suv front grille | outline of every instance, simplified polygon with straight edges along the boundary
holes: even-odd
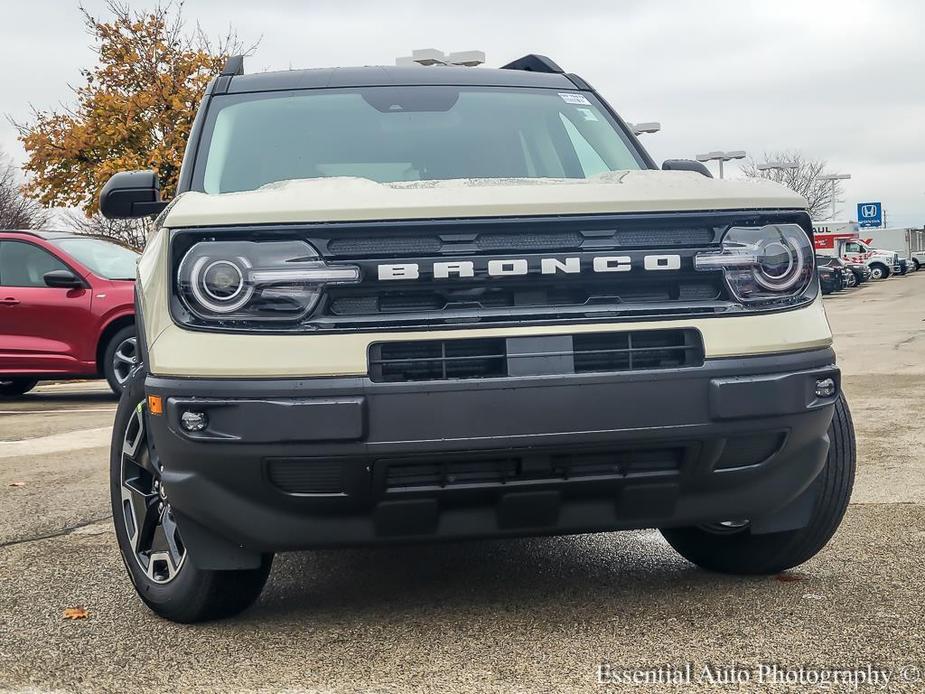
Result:
[[[698,331],[689,329],[660,330],[578,334],[571,336],[532,337],[524,338],[485,338],[454,340],[402,341],[372,344],[369,353],[369,376],[373,382],[445,381],[449,380],[505,377],[515,375],[538,375],[584,373],[608,373],[638,370],[671,369],[702,366],[704,358],[702,339]]]
[[[715,214],[662,216],[651,215],[538,218],[510,218],[390,223],[309,240],[329,262],[360,265],[363,280],[359,284],[329,287],[322,309],[311,318],[321,328],[359,329],[400,328],[466,324],[499,325],[529,322],[586,321],[626,317],[712,314],[729,306],[721,272],[695,272],[692,258],[697,252],[716,247],[725,225]],[[649,272],[643,267],[646,256],[663,254],[679,259],[679,265],[666,272]],[[526,262],[526,273],[494,276],[487,269],[491,260]],[[438,276],[433,267],[440,262],[460,262],[475,269],[470,276]],[[578,269],[546,273],[542,270],[543,259],[577,263]],[[602,257],[619,258],[624,271],[596,271],[594,261]],[[389,281],[379,278],[382,266],[413,268],[409,275]]]
[[[444,328],[571,324],[709,316],[740,312],[743,306],[730,295],[721,270],[695,270],[694,258],[700,253],[716,251],[728,227],[794,223],[809,229],[809,216],[802,211],[774,210],[467,218],[463,219],[418,219],[245,227],[209,228],[208,232],[232,240],[246,240],[254,237],[304,240],[332,267],[343,265],[359,269],[358,283],[328,285],[313,312],[298,321],[263,326],[267,332],[372,332]],[[206,230],[193,228],[176,233],[170,242],[175,263]]]

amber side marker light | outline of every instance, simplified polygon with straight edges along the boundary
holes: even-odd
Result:
[[[152,395],[148,395],[147,398],[148,410],[151,415],[163,415],[163,402],[161,396]]]

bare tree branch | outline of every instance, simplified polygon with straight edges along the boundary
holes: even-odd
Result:
[[[98,212],[90,216],[78,211],[69,210],[61,213],[60,218],[65,227],[77,234],[106,239],[140,252],[144,248],[148,235],[153,229],[153,220],[149,218],[120,220],[116,219],[107,219]]]
[[[37,202],[23,195],[19,170],[1,150],[0,153],[0,229],[32,229],[39,228],[47,224],[50,217],[49,211]]]
[[[832,182],[818,179],[822,175],[828,173],[826,160],[808,158],[798,151],[784,151],[769,153],[765,152],[761,162],[750,157],[742,167],[743,173],[749,177],[759,177],[780,183],[801,195],[807,200],[811,217],[815,220],[830,219],[832,212]],[[843,201],[844,190],[841,181],[836,180],[834,189],[836,206]],[[763,163],[782,163],[793,167],[760,171],[757,166]]]

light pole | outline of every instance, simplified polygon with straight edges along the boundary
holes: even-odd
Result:
[[[817,180],[830,181],[831,183],[831,195],[832,209],[831,220],[834,221],[836,214],[836,185],[838,180],[847,180],[851,178],[851,174],[825,174],[817,177]]]
[[[416,64],[424,66],[441,65],[450,65],[474,67],[484,63],[486,58],[484,51],[460,51],[447,54],[437,49],[414,49],[411,56],[400,57],[396,58],[396,66],[411,66]]]
[[[628,121],[627,126],[633,131],[634,135],[638,136],[642,134],[650,134],[659,132],[661,129],[661,124],[658,122],[651,122],[629,123]]]
[[[736,150],[738,151],[714,151],[703,154],[696,155],[696,160],[702,162],[712,161],[715,160],[719,162],[719,176],[721,180],[724,176],[724,162],[736,159],[743,159],[746,155],[745,151]]]
[[[798,165],[794,163],[782,162],[777,161],[775,162],[767,162],[757,165],[757,170],[762,171],[789,170],[798,168]]]

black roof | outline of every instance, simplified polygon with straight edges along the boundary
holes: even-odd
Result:
[[[281,90],[378,86],[440,85],[465,86],[495,86],[526,87],[574,90],[581,89],[568,75],[560,73],[540,72],[512,69],[499,69],[478,67],[432,66],[370,66],[366,67],[345,67],[280,71],[237,75],[231,78],[226,93],[239,93]]]

